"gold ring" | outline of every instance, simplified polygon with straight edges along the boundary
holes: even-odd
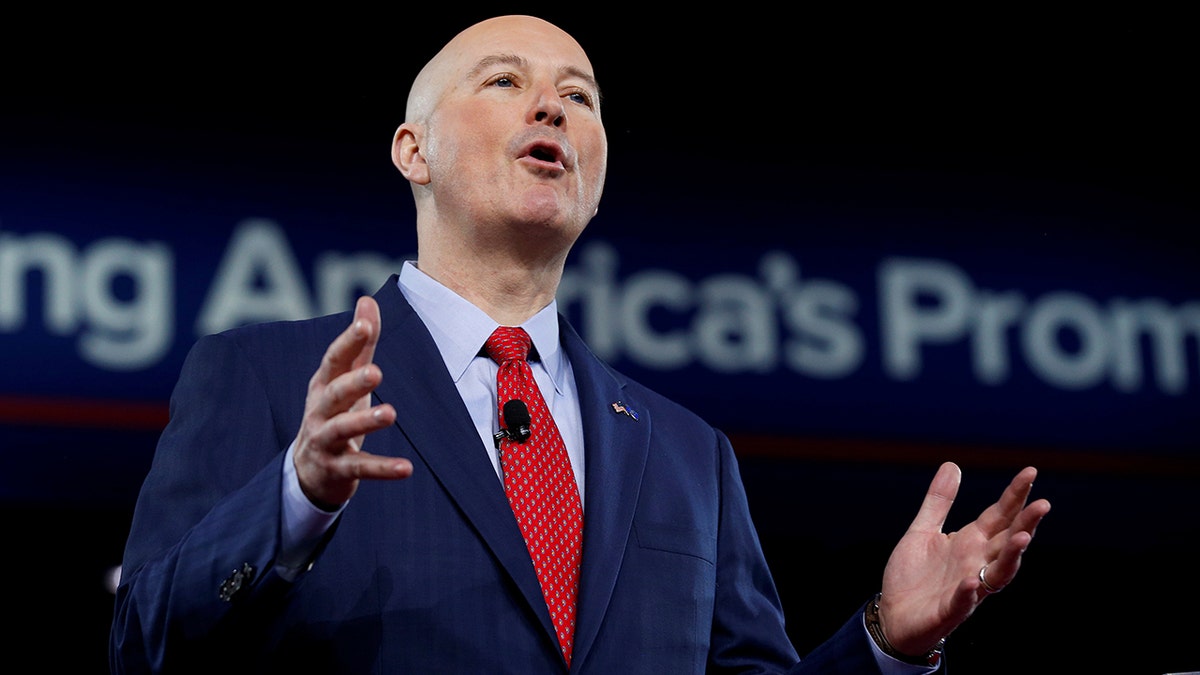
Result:
[[[985,591],[990,594],[999,592],[1001,589],[994,587],[988,583],[985,576],[989,564],[984,564],[979,571],[978,577],[981,584]]]

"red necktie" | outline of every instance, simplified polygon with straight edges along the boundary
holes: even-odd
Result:
[[[527,357],[531,344],[530,336],[521,327],[497,327],[485,345],[486,353],[499,364],[498,381],[498,400],[501,429],[507,429],[503,409],[506,402],[516,399],[525,402],[530,414],[530,437],[523,442],[507,439],[500,440],[501,462],[506,494],[522,532],[539,580],[567,665],[571,661],[582,537],[582,509],[577,486],[563,440],[535,381]]]

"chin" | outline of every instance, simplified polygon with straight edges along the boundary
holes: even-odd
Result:
[[[576,202],[567,200],[556,190],[549,186],[539,186],[525,192],[517,210],[516,219],[523,227],[529,229],[528,235],[543,237],[556,233],[569,246],[580,234],[590,219],[590,215],[595,209],[588,211],[586,217]]]

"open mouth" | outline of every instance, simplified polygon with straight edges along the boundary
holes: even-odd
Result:
[[[540,161],[550,162],[554,162],[558,160],[556,154],[552,151],[543,147],[535,147],[530,151],[529,156]]]
[[[569,169],[573,163],[570,152],[560,144],[551,140],[543,139],[534,139],[525,146],[520,156],[533,161],[543,168],[550,168],[546,165],[553,165],[556,170]]]

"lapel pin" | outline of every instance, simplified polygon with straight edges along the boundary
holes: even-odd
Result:
[[[618,401],[612,403],[611,406],[615,413],[619,414],[623,414],[631,418],[636,421],[638,418],[637,412],[630,408],[627,408],[622,402]]]

